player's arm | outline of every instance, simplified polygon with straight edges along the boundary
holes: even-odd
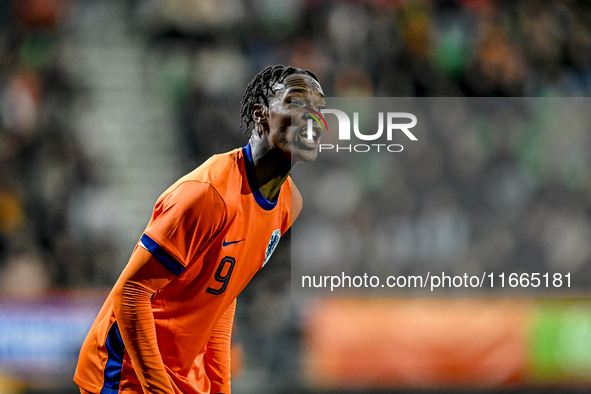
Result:
[[[164,365],[158,346],[154,321],[151,305],[151,299],[153,295],[171,281],[176,276],[154,258],[150,252],[141,247],[137,247],[133,253],[128,264],[122,273],[113,290],[113,307],[123,341],[145,393],[173,394],[174,392]]]
[[[158,347],[154,318],[151,307],[152,295],[165,286],[185,269],[192,255],[215,235],[224,221],[225,206],[220,196],[210,185],[199,182],[184,182],[157,202],[152,219],[145,230],[140,246],[136,248],[128,264],[114,288],[114,311],[124,343],[145,393],[174,393]]]
[[[230,375],[231,357],[230,359],[232,329],[236,306],[236,299],[234,299],[217,323],[207,345],[204,360],[205,371],[211,382],[211,393],[223,393],[228,394],[231,392],[230,383]]]

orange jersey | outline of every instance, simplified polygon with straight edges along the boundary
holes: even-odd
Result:
[[[229,391],[229,376],[222,376],[226,371],[217,371],[204,363],[213,332],[220,319],[232,319],[236,298],[258,270],[267,263],[280,238],[289,228],[301,209],[301,197],[289,176],[282,186],[275,202],[268,201],[258,189],[252,191],[248,180],[255,176],[249,144],[244,148],[214,156],[192,172],[177,181],[159,197],[150,220],[136,247],[144,247],[162,264],[177,276],[153,296],[151,304],[160,353],[175,392],[180,394],[209,393],[213,379],[218,381],[216,388]],[[74,381],[82,388],[95,393],[141,393],[142,389],[120,334],[113,309],[113,297],[110,293],[82,347]]]

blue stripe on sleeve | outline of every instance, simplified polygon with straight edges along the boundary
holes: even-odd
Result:
[[[159,244],[144,233],[141,238],[141,242],[146,249],[160,262],[174,274],[178,276],[182,273],[185,268],[178,260],[163,248]]]
[[[111,327],[108,334],[106,342],[108,357],[104,372],[104,385],[101,394],[109,394],[118,393],[119,389],[124,352],[125,348],[118,328],[117,321]]]

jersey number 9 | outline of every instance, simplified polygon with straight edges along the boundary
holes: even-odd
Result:
[[[226,289],[232,273],[235,263],[235,259],[230,256],[225,256],[221,261],[216,271],[214,276],[216,281],[220,282],[221,286],[218,290],[211,287],[206,288],[206,292],[215,295],[219,295],[223,293]],[[226,264],[230,264],[228,268],[226,268]],[[226,270],[225,274],[222,273]]]

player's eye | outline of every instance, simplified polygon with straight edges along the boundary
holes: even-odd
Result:
[[[303,106],[303,102],[301,100],[297,99],[292,99],[291,101],[291,105],[296,106]]]

